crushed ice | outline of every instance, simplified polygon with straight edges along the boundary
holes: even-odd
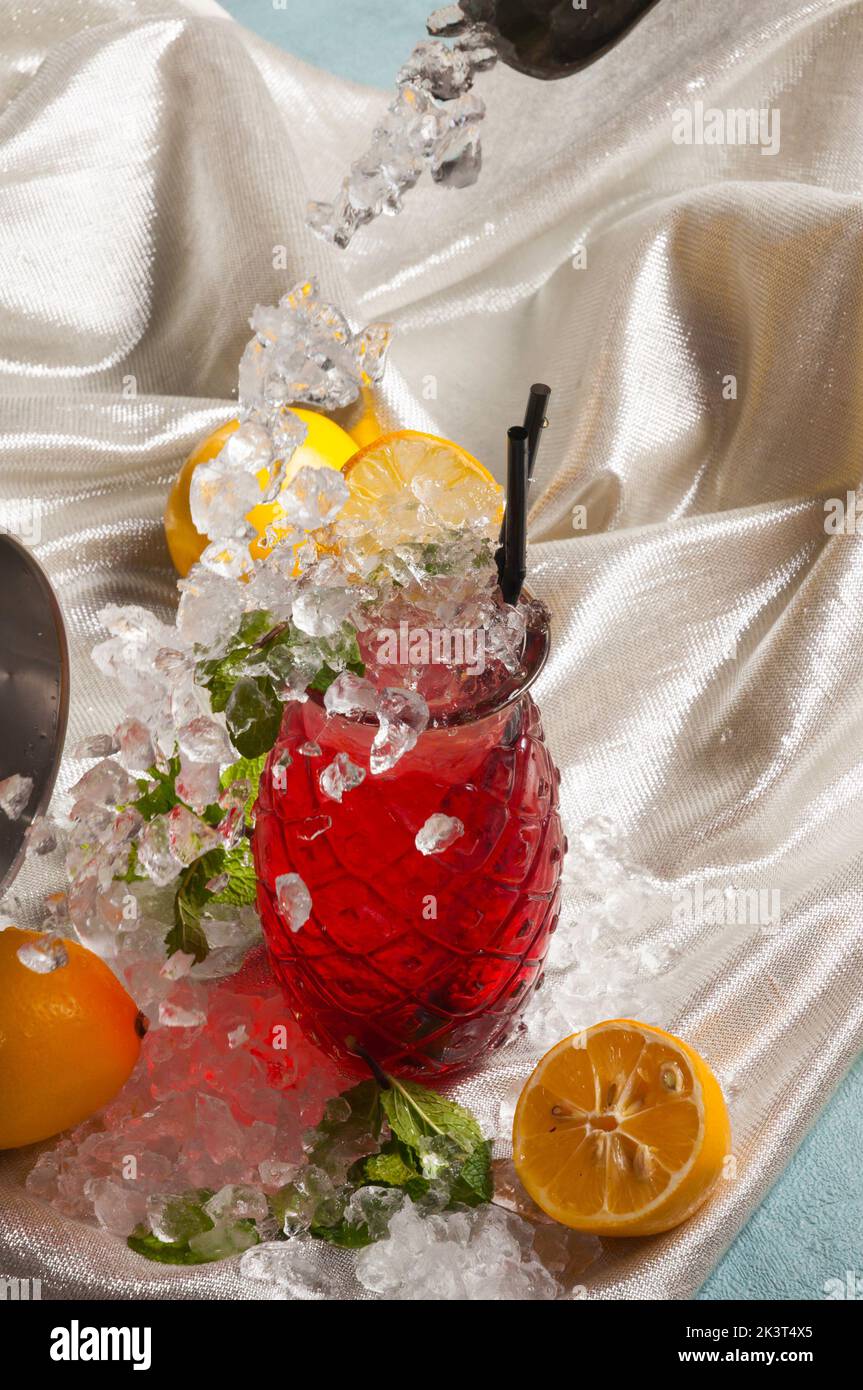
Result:
[[[450,4],[432,14],[427,27],[433,37],[417,44],[398,74],[396,93],[363,152],[351,166],[333,202],[312,201],[308,206],[308,224],[325,240],[346,249],[357,230],[382,214],[391,216],[401,211],[404,194],[414,187],[427,170],[436,183],[452,189],[475,184],[481,170],[482,156],[479,128],[485,114],[485,103],[472,91],[475,75],[494,66],[498,57],[489,32],[482,24],[470,23],[458,5]]]

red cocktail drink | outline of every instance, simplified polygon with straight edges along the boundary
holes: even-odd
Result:
[[[345,1060],[363,1050],[389,1071],[430,1078],[473,1063],[508,1036],[529,994],[539,981],[550,936],[556,925],[564,841],[558,811],[558,775],[543,738],[538,711],[528,691],[548,652],[547,616],[540,605],[531,604],[520,668],[513,674],[487,672],[472,692],[467,686],[448,704],[430,701],[430,724],[394,766],[375,775],[369,767],[376,722],[368,717],[328,713],[319,697],[288,705],[282,729],[261,780],[254,843],[259,905],[273,968],[302,1027],[326,1052]],[[280,904],[277,882],[297,874],[312,901],[307,919],[297,924]],[[354,771],[339,801],[327,792],[320,777],[343,754]],[[436,839],[435,825],[453,828]]]

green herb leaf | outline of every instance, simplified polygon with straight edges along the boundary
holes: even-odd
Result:
[[[225,852],[222,848],[215,848],[194,861],[181,875],[174,902],[174,925],[165,938],[169,957],[178,951],[193,955],[196,964],[205,959],[209,952],[209,945],[201,923],[202,910],[214,896],[205,885],[224,870]]]
[[[243,839],[236,847],[224,853],[223,863],[219,872],[228,874],[229,880],[228,885],[220,892],[209,897],[211,902],[239,906],[254,905],[257,900],[257,879],[250,844],[247,839]]]
[[[241,758],[222,772],[220,779],[220,784],[223,790],[227,789],[232,783],[238,780],[247,780],[251,786],[250,794],[245,807],[246,824],[251,827],[254,823],[253,808],[257,798],[260,779],[266,762],[266,753],[253,758]]]
[[[118,881],[130,884],[147,881],[145,876],[138,874],[137,870],[138,864],[138,850],[137,841],[133,840],[130,845],[126,871],[121,875],[114,875],[114,881]]]
[[[428,1192],[430,1183],[421,1174],[414,1153],[397,1139],[392,1139],[383,1145],[379,1153],[370,1155],[353,1166],[350,1176],[358,1185],[370,1185],[402,1188],[413,1201],[417,1201]]]
[[[369,1148],[379,1137],[382,1123],[381,1096],[380,1088],[374,1080],[361,1082],[342,1093],[339,1099],[347,1101],[350,1106],[350,1114],[344,1119],[331,1119],[326,1110],[316,1129],[312,1133],[312,1146],[307,1150],[309,1162],[317,1165],[336,1145],[346,1145],[369,1138]]]
[[[382,1092],[380,1098],[385,1115],[394,1134],[412,1149],[417,1149],[421,1139],[443,1136],[451,1139],[467,1154],[471,1154],[484,1139],[475,1117],[462,1106],[416,1083],[389,1077],[390,1088]]]
[[[208,1258],[191,1250],[188,1243],[193,1236],[212,1229],[214,1225],[212,1218],[204,1211],[204,1205],[213,1195],[212,1189],[198,1189],[167,1203],[166,1215],[181,1232],[177,1240],[165,1243],[149,1231],[147,1226],[139,1225],[127,1240],[128,1247],[151,1261],[167,1264],[192,1265],[209,1262]]]
[[[191,1250],[186,1242],[162,1242],[143,1225],[138,1227],[127,1239],[127,1247],[151,1261],[164,1264],[191,1266],[210,1262],[209,1257]]]
[[[159,815],[166,814],[181,802],[175,788],[176,778],[180,771],[180,762],[179,755],[171,758],[164,772],[155,766],[150,768],[146,779],[136,779],[142,795],[131,803],[145,821],[150,821]]]
[[[232,742],[244,758],[256,758],[270,750],[278,737],[284,711],[283,706],[276,695],[271,680],[265,676],[243,676],[236,682],[225,705],[225,712],[228,729]]]
[[[365,1224],[354,1224],[343,1220],[332,1226],[326,1226],[313,1223],[309,1229],[312,1236],[344,1249],[360,1249],[376,1242],[370,1234],[368,1228]]]
[[[309,638],[289,621],[275,622],[269,611],[261,610],[246,614],[222,656],[199,661],[195,675],[197,683],[208,690],[213,712],[224,711],[233,744],[244,758],[255,760],[274,746],[281,724],[283,706],[277,695],[278,676],[287,674],[292,666],[290,648],[307,645]],[[324,692],[344,667],[359,675],[364,672],[355,630],[347,621],[325,647],[331,659],[324,661],[311,683],[311,688]]]
[[[491,1160],[491,1142],[483,1139],[467,1157],[452,1187],[451,1202],[474,1206],[489,1202],[493,1199],[493,1178]]]

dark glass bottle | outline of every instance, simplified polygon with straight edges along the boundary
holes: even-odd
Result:
[[[501,59],[510,66],[531,76],[546,80],[568,76],[593,62],[617,42],[659,0],[586,0],[586,8],[575,8],[572,0],[460,0],[462,12],[469,21],[486,25],[491,32]]]

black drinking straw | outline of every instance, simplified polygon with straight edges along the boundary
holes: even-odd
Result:
[[[546,411],[551,388],[542,382],[531,385],[523,427],[512,427],[508,433],[507,504],[500,530],[499,545],[496,555],[500,586],[507,602],[516,603],[526,576],[527,492],[532,478],[544,427],[547,423]],[[512,540],[508,539],[508,522],[512,525]],[[523,454],[525,461],[523,465],[518,458]]]
[[[528,480],[532,479],[543,429],[547,422],[546,411],[551,390],[549,386],[543,383],[535,383],[531,387],[524,419],[524,427],[528,433]]]
[[[516,604],[526,576],[527,504],[529,457],[529,431],[522,426],[513,426],[508,431],[507,493],[504,520],[504,539],[502,563],[500,567],[500,585],[505,603]]]

